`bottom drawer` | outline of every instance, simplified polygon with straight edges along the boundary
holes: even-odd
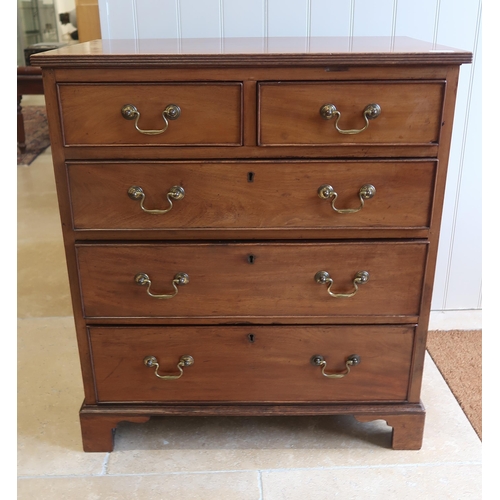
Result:
[[[384,326],[288,326],[108,327],[89,327],[89,332],[98,402],[313,402],[405,401],[407,397],[414,333],[414,326]],[[360,363],[349,367],[349,374],[346,362],[351,355],[359,355]],[[179,368],[181,357],[189,355],[195,362]],[[322,356],[327,365],[316,364],[312,361],[314,356]],[[339,378],[325,377],[322,372],[328,375],[345,375]],[[144,363],[146,357],[153,357],[157,360],[150,360],[149,365]],[[176,378],[167,379],[158,377],[172,376]]]

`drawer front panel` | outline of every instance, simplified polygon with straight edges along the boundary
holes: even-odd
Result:
[[[387,326],[325,327],[263,327],[224,326],[220,327],[164,327],[156,328],[136,327],[90,327],[90,338],[98,398],[99,402],[121,402],[230,401],[234,402],[379,401],[401,401],[406,400],[414,334],[414,327]],[[313,364],[310,359],[318,354],[326,361],[325,374],[343,374],[346,370],[346,360],[353,354],[360,356],[360,364],[350,367],[350,373],[339,379],[328,378],[322,375],[322,367]],[[144,357],[154,356],[158,365],[157,375],[179,375],[178,362],[186,354],[194,359],[193,365],[181,367],[184,373],[178,379],[161,379],[155,375],[156,366],[145,366]]]
[[[439,139],[445,86],[444,82],[406,82],[353,82],[319,83],[263,83],[259,85],[259,145],[313,145],[364,144],[427,145],[437,143]],[[368,127],[360,133],[348,134],[340,133],[336,128],[336,123],[340,130],[361,130],[366,124],[363,111],[369,104],[378,104],[381,110],[379,116],[368,121]],[[341,116],[335,115],[326,121],[320,114],[320,109],[326,104],[333,104]]]
[[[295,317],[350,315],[357,317],[375,315],[415,315],[419,313],[421,291],[427,252],[426,242],[354,242],[350,243],[322,243],[162,244],[77,244],[77,254],[85,317],[131,318],[208,318]],[[366,271],[370,276],[366,283],[358,284],[353,281],[359,271]],[[320,270],[329,273],[333,283],[316,279]],[[328,293],[352,294],[357,286],[358,290],[352,297],[333,297]],[[190,283],[182,284],[186,280],[177,274],[186,273]]]
[[[241,145],[242,139],[241,114],[241,101],[242,85],[237,83],[186,84],[137,84],[133,85],[103,84],[88,85],[62,84],[58,86],[65,145],[159,145],[163,146],[202,145]],[[180,115],[175,119],[164,119],[163,112],[169,104],[176,104],[180,109]],[[123,118],[121,110],[127,104],[134,105],[140,115],[136,123],[136,113],[131,120]],[[139,132],[134,125],[143,131],[162,131],[167,123],[169,127],[162,133],[150,135]]]
[[[359,228],[427,228],[430,222],[436,163],[429,161],[414,162],[381,161],[377,162],[236,163],[138,163],[70,164],[68,168],[74,223],[75,229],[194,229],[201,228],[228,229],[275,229],[298,228],[306,229]],[[376,189],[373,198],[361,199],[360,190],[366,185],[371,185]],[[317,192],[324,185],[330,185],[336,194],[322,199]],[[184,191],[182,199],[177,200],[170,194],[177,185]],[[143,194],[136,198],[127,194],[133,186],[141,188]],[[340,213],[336,210],[360,210],[354,213]]]

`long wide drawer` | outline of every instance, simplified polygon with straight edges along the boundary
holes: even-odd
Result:
[[[345,315],[359,317],[375,315],[415,315],[419,313],[421,292],[428,245],[421,241],[396,242],[297,243],[200,243],[196,244],[172,243],[89,244],[81,243],[76,246],[84,313],[86,317],[133,318],[236,318],[269,317],[304,317]]]
[[[407,396],[414,332],[414,328],[397,326],[313,327],[283,326],[255,327],[234,326],[202,327],[90,327],[89,332],[98,402],[173,402],[206,401],[235,402],[388,401],[404,401]],[[344,375],[338,378],[323,376],[323,370],[326,375]]]
[[[393,81],[361,82],[301,82],[297,83],[269,82],[259,84],[259,144],[264,146],[279,145],[334,145],[338,144],[401,145],[429,145],[439,142],[445,85],[444,81]],[[378,105],[378,111],[372,110],[371,105]]]
[[[66,146],[89,145],[131,145],[191,146],[242,145],[242,83],[210,83],[151,84],[62,84],[58,86],[64,142]]]
[[[400,228],[420,229],[429,227],[434,187],[436,161],[372,161],[350,162],[341,161],[309,162],[214,163],[172,162],[140,163],[80,163],[67,165],[74,224],[76,230],[97,229],[193,229],[294,229],[369,228],[389,229]]]

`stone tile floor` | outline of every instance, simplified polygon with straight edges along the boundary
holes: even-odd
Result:
[[[381,421],[362,424],[349,417],[236,418],[222,417],[179,417],[151,419],[147,424],[121,423],[116,432],[114,453],[86,453],[82,452],[78,414],[83,395],[52,169],[50,148],[27,167],[18,167],[18,343],[18,429],[17,444],[18,500],[99,499],[265,500],[388,499],[482,499],[482,444],[429,356],[426,360],[422,397],[427,413],[423,447],[418,451],[395,451],[390,448],[391,428]]]

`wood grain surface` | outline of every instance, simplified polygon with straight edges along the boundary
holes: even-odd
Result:
[[[77,248],[80,279],[85,315],[89,317],[132,317],[197,318],[218,316],[235,320],[239,317],[265,316],[279,318],[290,316],[303,316],[308,317],[346,315],[354,318],[373,315],[415,315],[419,312],[422,283],[427,251],[425,242],[353,242],[349,243],[231,243],[167,244],[163,243],[135,244],[78,244]],[[316,283],[315,276],[318,271],[327,271],[334,281],[332,293],[349,293],[354,290],[353,279],[357,271],[368,271],[371,277],[366,284],[360,285],[357,294],[349,298],[335,298],[328,294],[326,285]],[[172,281],[178,272],[188,273],[190,283],[180,287],[175,298],[163,300],[149,296],[145,286],[139,285],[133,280],[138,273],[146,273],[152,281],[151,292],[155,294],[170,294],[174,291]]]
[[[126,145],[156,144],[165,145],[240,145],[242,141],[241,112],[242,83],[200,83],[196,84],[185,83],[181,85],[177,84],[150,85],[146,84],[130,85],[109,84],[93,85],[62,84],[58,86],[65,145]],[[134,124],[135,120],[126,120],[121,114],[121,108],[128,103],[134,105],[141,115],[136,126],[143,130],[162,130],[165,124],[161,114],[167,105],[175,104],[181,108],[181,114],[176,120],[169,120],[167,131],[158,135],[145,135],[136,130]]]
[[[269,402],[290,401],[401,401],[406,398],[414,329],[410,327],[363,326],[351,327],[302,327],[292,326],[246,327],[217,326],[213,327],[183,327],[143,328],[139,327],[107,328],[90,327],[90,336],[97,388],[98,400],[102,402],[209,401]],[[194,357],[194,365],[183,368],[184,374],[178,380],[162,380],[155,375],[155,369],[144,365],[143,358],[150,355],[156,356],[160,366],[159,375],[179,374],[176,366],[182,354]],[[327,363],[326,373],[344,373],[346,358],[357,353],[361,359],[360,364],[351,368],[351,373],[340,379],[331,379],[323,376],[320,367],[311,364],[311,356],[322,355]]]
[[[313,162],[181,162],[131,163],[127,162],[68,164],[68,172],[74,224],[75,229],[108,229],[112,230],[143,229],[263,229],[334,229],[338,228],[421,229],[429,227],[433,196],[436,163],[429,161],[379,161],[349,162],[332,160]],[[377,192],[358,213],[340,214],[332,209],[332,199],[322,200],[318,195],[318,188],[325,184],[333,186],[338,195],[334,206],[339,209],[358,209],[361,205],[359,191],[364,184],[372,184]],[[127,193],[131,186],[140,186],[145,194],[144,205],[146,209],[164,210],[169,208],[167,194],[173,186],[181,186],[185,192],[184,200],[173,201],[173,208],[166,214],[150,214],[141,210],[139,201],[130,199]],[[336,236],[334,230],[328,235]],[[279,232],[273,236],[280,238]]]
[[[444,82],[407,82],[403,81],[369,82],[321,83],[317,82],[297,83],[263,83],[259,85],[259,145],[273,145],[378,144],[422,144],[437,143],[439,139],[444,91]],[[366,123],[362,113],[366,106],[375,103],[381,107],[380,115],[369,121],[368,129],[356,134],[341,134],[335,128],[336,117],[326,121],[320,114],[320,108],[326,104],[333,104],[342,115],[337,124],[341,130],[362,129]]]

